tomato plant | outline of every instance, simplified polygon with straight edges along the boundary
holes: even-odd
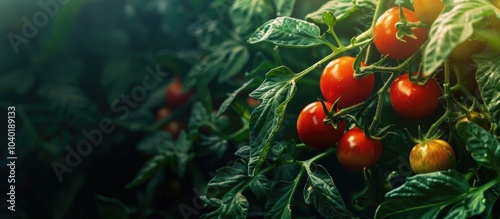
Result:
[[[361,171],[366,168],[370,168],[374,166],[380,158],[382,151],[382,144],[380,140],[372,139],[364,134],[360,128],[356,127],[348,131],[343,135],[338,144],[336,152],[338,160],[343,167],[352,171]]]
[[[0,103],[8,146],[3,169],[6,179],[0,185],[8,191],[0,218],[236,218],[484,218],[500,218],[500,47],[499,28],[500,12],[498,0],[330,0],[326,1],[264,0],[160,0],[71,1],[45,0],[41,1],[0,1],[0,70]]]
[[[331,102],[335,102],[339,98],[338,107],[345,108],[365,101],[372,93],[375,85],[374,75],[372,74],[365,77],[356,79],[354,76],[354,71],[353,66],[355,57],[343,56],[331,61],[323,70],[320,80],[320,88],[321,92],[326,99]]]
[[[434,139],[421,142],[415,145],[411,151],[409,161],[412,169],[416,174],[427,173],[444,170],[447,170],[453,168],[456,159],[454,150],[447,142],[440,139]]]
[[[326,124],[322,121],[327,117],[320,101],[316,101],[305,106],[300,113],[297,119],[297,131],[300,138],[303,143],[314,148],[319,149],[326,149],[335,145],[338,141],[344,132],[345,128],[345,122],[340,123],[336,129],[330,124]],[[332,110],[332,103],[324,102],[328,110]]]
[[[383,13],[377,20],[373,28],[374,44],[380,53],[394,59],[404,59],[408,58],[420,48],[427,39],[427,30],[424,28],[410,28],[409,33],[411,35],[405,35],[400,38],[397,35],[398,32],[397,23],[401,22],[400,7],[392,7]],[[414,12],[406,8],[402,8],[405,20],[409,22],[419,22]]]

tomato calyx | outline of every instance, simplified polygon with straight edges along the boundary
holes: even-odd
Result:
[[[403,12],[403,7],[400,6],[400,21],[395,24],[396,29],[398,30],[396,34],[396,37],[399,41],[404,42],[408,42],[404,39],[404,36],[407,36],[412,39],[417,39],[417,37],[413,31],[413,29],[418,28],[428,28],[429,26],[424,23],[420,21],[416,22],[411,22],[407,21]]]
[[[435,78],[435,77],[438,73],[438,71],[436,71],[431,74],[427,76],[424,76],[423,72],[419,71],[415,74],[415,72],[413,72],[413,73],[409,71],[407,74],[410,81],[415,84],[418,85],[422,86],[427,84],[430,81]]]
[[[345,118],[345,116],[337,116],[339,115],[336,109],[338,109],[338,103],[340,100],[342,96],[342,94],[333,104],[331,110],[329,110],[325,103],[325,101],[320,98],[317,99],[321,102],[321,103],[323,110],[326,116],[324,120],[323,121],[324,124],[328,124],[332,125],[335,129],[338,129],[339,127],[340,122],[344,120]]]

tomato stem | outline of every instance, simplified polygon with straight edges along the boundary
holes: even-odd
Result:
[[[445,74],[445,79],[443,84],[444,90],[444,94],[442,97],[445,101],[445,107],[446,111],[445,112],[436,122],[432,124],[425,136],[425,139],[429,139],[434,137],[433,136],[436,132],[441,123],[445,121],[449,116],[451,114],[450,101],[452,97],[451,95],[450,84],[450,73],[449,69],[450,67],[449,60],[445,60],[444,64]]]
[[[373,33],[373,29],[378,19],[385,11],[393,6],[394,2],[394,0],[380,0],[379,2],[378,0],[376,7],[370,28],[370,33],[374,34]],[[373,55],[376,50],[372,44],[369,44],[365,56],[365,63],[371,63],[371,60],[374,58]]]

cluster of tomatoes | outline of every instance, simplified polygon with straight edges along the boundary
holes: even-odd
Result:
[[[321,93],[325,100],[311,103],[303,108],[298,117],[297,124],[297,130],[299,137],[304,144],[316,149],[325,149],[336,146],[336,155],[340,164],[348,170],[361,171],[375,165],[380,158],[382,151],[382,143],[379,137],[368,136],[357,124],[352,129],[346,130],[346,122],[342,121],[334,125],[327,121],[328,115],[364,102],[374,93],[375,83],[375,75],[371,74],[358,78],[354,77],[354,57],[344,56],[333,60],[324,68],[319,81]],[[396,60],[406,60],[420,49],[427,39],[428,29],[440,14],[444,7],[441,1],[414,0],[414,12],[406,8],[394,7],[387,10],[376,21],[373,31],[374,39],[373,43],[381,55]],[[434,78],[429,80],[424,84],[414,83],[411,77],[418,72],[400,74],[390,85],[389,91],[390,103],[398,115],[408,120],[419,120],[428,118],[439,108],[442,90],[438,82]],[[416,144],[411,151],[409,160],[414,173],[426,173],[453,168],[455,164],[455,153],[452,147],[444,140],[433,137],[428,139],[415,140]],[[483,50],[486,46],[478,41],[471,39],[458,45],[449,56],[449,60],[461,63],[473,63],[471,56]],[[416,24],[420,21],[422,25],[416,25],[408,28],[406,35],[398,36],[398,26],[402,21],[401,17],[410,23]],[[460,119],[464,121],[473,119],[485,121],[485,117],[483,113],[472,112]],[[427,159],[431,157],[439,157],[439,159]],[[468,79],[476,82],[473,77]],[[335,105],[338,109],[331,110]],[[492,21],[492,26],[497,21]],[[365,63],[360,64],[364,67]]]
[[[192,90],[185,91],[182,81],[176,76],[170,83],[167,88],[165,92],[165,96],[167,104],[158,109],[156,113],[156,119],[159,121],[171,116],[172,110],[177,108],[181,106],[185,103],[191,98],[193,94]],[[186,126],[184,121],[178,119],[174,119],[163,126],[163,130],[167,131],[173,138],[177,138],[177,137]]]

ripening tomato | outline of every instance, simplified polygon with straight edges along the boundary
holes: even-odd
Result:
[[[441,0],[414,0],[413,6],[415,11],[415,13],[418,19],[422,22],[430,25],[431,24],[435,21],[440,14],[444,8],[444,5]]]
[[[348,56],[343,56],[331,61],[323,70],[320,80],[320,90],[325,99],[330,102],[335,102],[340,96],[341,98],[338,104],[338,108],[345,108],[365,101],[371,94],[375,86],[375,78],[373,74],[368,75],[362,78],[354,79],[354,70],[353,66],[355,58]],[[366,66],[363,62],[361,66]]]
[[[459,123],[466,122],[471,122],[476,124],[483,128],[485,130],[489,131],[491,127],[491,122],[489,118],[486,114],[479,112],[472,111],[472,112],[467,113],[469,114],[463,116],[456,120],[455,127],[458,128]]]
[[[435,140],[430,140],[419,143],[414,146],[411,151],[409,160],[411,168],[416,174],[433,172],[438,171],[445,170],[453,168],[454,163],[455,159],[455,154],[452,148],[446,141],[439,139],[433,139]]]
[[[490,18],[490,21],[491,25],[495,31],[500,32],[500,18],[498,18],[494,15],[493,14]],[[491,2],[495,7],[500,9],[500,0],[492,0]]]
[[[473,62],[471,56],[476,54],[480,52],[486,48],[485,44],[481,42],[471,39],[469,39],[457,45],[452,51],[449,56],[449,58],[455,61],[472,64]]]
[[[320,149],[326,149],[335,145],[338,141],[342,135],[345,129],[345,121],[341,121],[339,124],[338,129],[336,129],[330,124],[326,124],[322,122],[326,117],[323,107],[320,101],[316,101],[309,104],[303,108],[298,117],[297,124],[297,130],[299,137],[303,143],[313,148]],[[331,110],[333,104],[328,102],[324,102],[327,109]]]
[[[404,74],[395,79],[395,80],[390,87],[390,98],[391,104],[396,112],[401,116],[405,118],[414,120],[421,119],[428,117],[435,111],[439,104],[440,93],[440,89],[435,79],[431,79],[427,84],[423,85],[415,84],[409,80],[408,74]]]
[[[382,14],[377,20],[373,30],[374,34],[374,43],[379,52],[383,55],[387,55],[389,58],[398,59],[406,59],[416,52],[423,44],[427,38],[427,29],[423,28],[415,28],[411,30],[416,37],[415,39],[405,36],[401,39],[405,41],[401,41],[396,38],[396,34],[398,30],[395,25],[400,21],[400,11],[399,7],[393,7]],[[410,22],[417,22],[418,20],[414,12],[403,7],[403,12],[406,20]]]
[[[175,108],[180,106],[190,99],[192,95],[193,94],[191,90],[185,91],[183,89],[183,84],[181,80],[177,77],[175,77],[171,83],[167,88],[166,93],[166,98],[167,102],[170,106]]]
[[[341,165],[345,168],[352,171],[361,171],[365,168],[369,168],[373,166],[377,163],[380,158],[382,150],[382,144],[380,140],[373,139],[365,135],[363,131],[359,128],[355,127],[344,134],[339,141],[337,148],[337,157]]]

